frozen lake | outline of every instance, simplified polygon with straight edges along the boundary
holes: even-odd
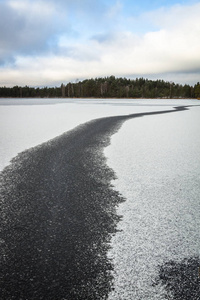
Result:
[[[113,237],[109,256],[113,258],[114,266],[115,289],[108,299],[159,299],[165,299],[166,292],[162,284],[155,285],[156,280],[159,276],[160,266],[171,261],[176,264],[181,263],[185,260],[185,277],[192,275],[187,273],[188,261],[192,258],[200,257],[200,134],[199,130],[200,122],[200,107],[191,107],[190,110],[169,114],[153,116],[147,116],[125,122],[117,134],[113,135],[111,139],[111,145],[104,151],[108,159],[108,165],[115,170],[118,179],[113,182],[115,187],[127,200],[118,207],[118,214],[123,216],[122,220],[118,225],[119,232]],[[178,299],[200,299],[200,294],[190,296],[182,294]],[[193,275],[198,277],[199,262],[196,264]],[[168,299],[175,299],[168,293]],[[187,286],[182,286],[181,289],[187,289]]]
[[[149,101],[125,100],[98,100],[92,99],[88,100],[84,99],[29,99],[0,99],[0,170],[2,170],[9,162],[11,158],[12,158],[22,151],[30,148],[47,141],[75,127],[80,124],[96,118],[133,113],[143,111],[159,110],[164,108],[151,107]],[[153,102],[157,106],[160,102]]]
[[[188,264],[189,275],[197,276],[199,267],[198,263],[191,271],[190,260],[200,258],[200,183],[200,132],[200,111],[199,100],[120,100],[52,99],[0,99],[0,171],[8,164],[10,160],[20,152],[38,145],[72,129],[79,124],[95,119],[110,116],[117,116],[149,112],[172,110],[176,106],[192,106],[185,110],[164,114],[146,115],[126,121],[117,133],[112,136],[111,143],[104,151],[108,166],[114,170],[117,179],[112,182],[115,189],[127,200],[118,206],[117,213],[123,217],[118,224],[118,231],[112,238],[108,256],[113,262],[114,291],[109,294],[109,299],[142,299],[146,300],[163,299],[173,299],[173,288],[166,289],[160,277],[161,266],[166,269],[165,265],[172,261],[175,266],[183,266],[185,277],[189,276],[184,266]],[[183,294],[180,299],[189,299]],[[172,285],[177,282],[171,277]],[[200,299],[195,294],[192,299]],[[168,283],[170,288],[170,279]]]
[[[67,131],[72,129],[78,125],[93,119],[110,116],[125,115],[133,113],[164,110],[179,105],[197,105],[200,103],[196,100],[169,100],[147,100],[115,99],[104,99],[100,100],[94,99],[13,99],[6,99],[0,98],[0,171],[8,164],[11,158],[12,158],[22,151],[47,141]]]

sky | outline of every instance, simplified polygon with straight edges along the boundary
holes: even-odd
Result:
[[[117,77],[124,77],[133,79],[141,77],[155,80],[160,79],[177,83],[195,85],[200,79],[200,1],[188,0],[150,0],[26,0],[0,0],[0,86],[12,86],[16,85],[25,86],[58,86],[62,83],[75,82],[88,78],[104,77],[113,75]]]

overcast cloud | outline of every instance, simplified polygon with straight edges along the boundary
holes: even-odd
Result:
[[[179,1],[179,4],[174,1],[160,1],[160,7],[157,1],[142,1],[138,2],[127,0],[95,0],[42,0],[0,0],[0,86],[27,85],[33,86],[58,85],[71,81],[94,77],[116,75],[130,78],[141,77],[164,80],[193,84],[200,80],[200,1]]]

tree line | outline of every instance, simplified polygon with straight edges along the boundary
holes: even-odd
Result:
[[[163,80],[152,80],[141,78],[132,79],[122,78],[117,78],[113,76],[101,78],[88,79],[74,83],[69,82],[66,85],[62,83],[60,87],[47,87],[37,88],[25,86],[25,87],[16,86],[12,87],[0,87],[0,97],[33,98],[58,98],[62,97],[71,98],[75,97],[78,98],[149,98],[200,98],[200,86],[199,81],[194,87],[187,84],[183,85],[172,82],[167,82]]]

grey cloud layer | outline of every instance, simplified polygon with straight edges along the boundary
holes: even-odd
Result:
[[[49,35],[52,31],[51,24],[47,24],[42,20],[35,18],[35,20],[30,21],[27,15],[21,15],[17,14],[13,8],[9,7],[5,4],[0,4],[0,35],[1,51],[0,55],[1,60],[6,60],[12,57],[17,53],[24,54],[43,50],[46,46],[46,40]]]
[[[37,11],[31,13],[31,7],[30,12],[26,11],[21,11],[14,8],[16,7],[9,6],[9,3],[0,3],[0,42],[1,46],[0,55],[0,60],[1,62],[9,60],[17,55],[28,54],[39,54],[45,52],[43,51],[51,50],[55,40],[62,30],[66,32],[70,31],[70,26],[67,27],[67,22],[64,24],[61,24],[59,20],[58,12],[56,11],[48,15],[42,14],[37,15]],[[60,27],[62,26],[64,25],[64,28]]]
[[[0,55],[0,62],[4,63],[12,59],[17,55],[24,55],[40,54],[45,52],[57,52],[58,50],[57,40],[60,34],[64,35],[67,38],[73,35],[81,36],[85,27],[87,27],[88,19],[88,15],[90,19],[89,23],[99,22],[106,9],[106,7],[99,2],[88,0],[83,1],[79,0],[68,1],[60,0],[51,0],[45,5],[52,5],[52,10],[50,14],[38,14],[37,11],[31,11],[31,4],[39,4],[43,1],[27,1],[30,6],[30,11],[21,9],[11,5],[9,1],[0,2],[0,42],[1,46]],[[76,20],[75,29],[71,24]],[[23,3],[21,0],[18,4]],[[66,54],[71,52],[66,52]]]
[[[78,0],[51,0],[47,1],[41,0],[5,0],[0,2],[0,80],[4,83],[30,84],[39,85],[43,82],[48,85],[54,82],[60,82],[81,78],[104,76],[112,74],[119,76],[145,76],[149,74],[176,74],[180,72],[184,74],[184,78],[197,78],[200,73],[200,42],[199,38],[200,30],[199,14],[200,10],[200,4],[185,6],[180,5],[172,8],[152,11],[137,17],[137,20],[133,18],[128,18],[120,10],[120,1],[112,1],[113,7],[108,1]],[[134,30],[137,21],[137,27],[143,26],[142,32]],[[149,28],[149,24],[156,25],[156,30]],[[194,83],[196,79],[192,79]]]

